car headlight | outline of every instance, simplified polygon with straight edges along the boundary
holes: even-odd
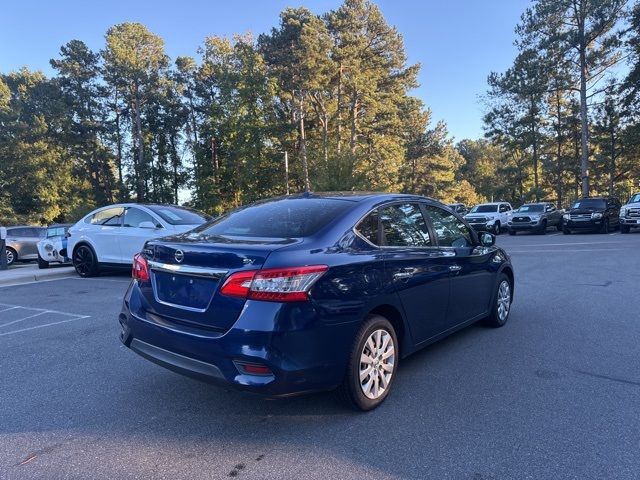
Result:
[[[592,212],[592,219],[599,219],[603,217],[603,214],[598,212],[594,212],[593,214]]]
[[[620,211],[619,216],[621,217],[625,217],[627,212],[626,207],[625,209],[624,207],[620,209]]]
[[[563,215],[563,219],[566,220],[570,220],[570,214],[567,213]]]
[[[53,245],[48,243],[48,244],[45,245],[44,248],[47,252],[49,252],[53,251],[54,248]]]

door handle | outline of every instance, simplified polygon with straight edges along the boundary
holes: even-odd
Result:
[[[404,280],[409,278],[413,276],[417,270],[418,269],[412,268],[405,268],[401,269],[397,272],[393,274],[393,278],[396,280]]]
[[[450,265],[449,267],[449,271],[454,272],[458,272],[463,269],[462,268],[460,265]]]

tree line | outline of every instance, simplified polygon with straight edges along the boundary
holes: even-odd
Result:
[[[516,28],[518,55],[510,69],[489,76],[485,121],[486,138],[454,142],[444,122],[433,123],[429,109],[413,94],[420,66],[408,64],[401,34],[387,23],[376,4],[363,0],[347,0],[336,9],[318,16],[305,8],[288,8],[281,13],[279,24],[260,36],[206,37],[196,56],[167,57],[163,40],[139,23],[121,23],[107,30],[103,48],[94,52],[81,40],[69,40],[51,62],[53,77],[24,68],[0,76],[0,223],[70,221],[94,207],[117,201],[183,203],[216,214],[263,197],[305,190],[371,190],[412,192],[472,204],[481,200],[502,199],[517,203],[538,198],[554,198],[561,204],[580,195],[586,184],[590,193],[627,193],[638,180],[636,102],[640,60],[640,8],[629,11],[625,3],[615,0],[536,0]],[[619,79],[622,62],[631,68]],[[290,169],[285,173],[285,155]]]

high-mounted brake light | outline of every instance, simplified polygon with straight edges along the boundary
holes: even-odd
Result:
[[[148,263],[146,259],[142,254],[138,253],[133,257],[132,277],[137,280],[146,281],[150,279]]]
[[[234,273],[226,280],[221,289],[221,294],[228,296],[257,300],[283,302],[305,301],[309,298],[308,293],[313,284],[328,270],[328,266],[324,265],[246,271]]]

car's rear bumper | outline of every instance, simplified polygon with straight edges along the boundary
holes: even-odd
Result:
[[[226,332],[193,328],[169,319],[140,313],[142,299],[134,282],[127,292],[119,319],[122,328],[121,339],[124,344],[143,357],[170,370],[211,383],[222,384],[272,397],[293,395],[307,392],[332,389],[342,382],[346,368],[350,349],[359,325],[357,321],[332,325],[321,319],[302,315],[297,320],[283,318],[285,314],[295,313],[295,309],[284,311],[281,303],[248,301],[234,326]],[[264,365],[271,369],[272,375],[250,375],[240,372],[237,362]]]

